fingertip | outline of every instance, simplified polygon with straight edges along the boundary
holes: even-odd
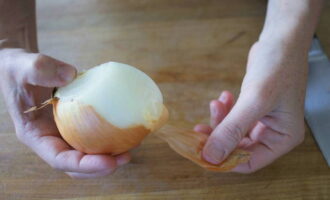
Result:
[[[60,79],[62,80],[62,84],[67,84],[74,80],[77,74],[77,72],[76,68],[68,64],[62,63],[57,67],[57,73]]]
[[[108,155],[85,155],[83,159],[80,162],[80,166],[85,169],[88,169],[92,171],[101,171],[108,170],[113,170],[117,167],[117,163],[115,159],[112,157]]]
[[[118,166],[122,166],[130,162],[131,158],[131,155],[129,153],[126,153],[116,156],[116,159],[115,157]]]
[[[230,91],[226,90],[223,90],[220,95],[219,98],[220,101],[225,100],[229,99],[228,98],[229,96],[229,98],[233,97],[233,95]]]
[[[203,159],[208,162],[215,165],[220,164],[221,161],[216,158],[214,158],[214,156],[209,153],[208,154],[208,150],[206,150],[202,152]]]
[[[215,106],[217,103],[219,101],[214,99],[210,101],[210,107]]]
[[[238,145],[239,148],[246,148],[254,144],[256,142],[249,137],[244,137],[240,142]]]
[[[225,103],[226,99],[227,101],[227,96],[225,91],[221,92],[221,93],[218,99],[218,100]]]
[[[209,140],[204,147],[203,151],[202,152],[203,159],[208,162],[214,164],[220,164],[222,161],[225,154],[225,152],[221,149],[220,149],[218,145],[214,144],[214,143],[212,139],[213,138],[209,138]]]
[[[234,97],[232,93],[226,90],[224,90],[221,94],[218,99],[220,101],[227,107],[228,111],[231,109],[234,103]]]
[[[193,130],[196,132],[202,133],[209,134],[213,131],[211,127],[209,125],[203,124],[197,124],[194,128]]]
[[[24,74],[26,79],[29,84],[36,85],[46,87],[60,87],[65,85],[72,81],[76,76],[77,72],[75,67],[51,57],[41,54],[35,54],[31,59],[31,63]]]
[[[193,130],[196,132],[200,132],[201,128],[201,124],[198,124],[194,126]]]
[[[220,113],[221,113],[223,105],[223,103],[217,100],[212,100],[210,103],[210,108],[211,118],[214,117],[215,117]]]
[[[110,169],[102,171],[101,171],[93,173],[87,173],[71,172],[65,172],[65,174],[67,174],[70,178],[75,179],[89,179],[103,177],[107,176],[114,173],[114,170],[108,170]]]

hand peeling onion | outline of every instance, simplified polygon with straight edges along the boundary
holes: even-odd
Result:
[[[157,85],[147,75],[135,68],[124,64],[113,62],[109,62],[93,68],[80,75],[72,82],[68,85],[58,89],[55,94],[54,107],[54,117],[58,128],[63,138],[72,146],[76,149],[86,153],[96,154],[99,153],[106,153],[114,155],[128,151],[136,146],[151,132],[155,131],[167,122],[168,112],[166,108],[163,104],[163,97]]]

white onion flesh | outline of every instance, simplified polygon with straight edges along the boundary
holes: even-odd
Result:
[[[70,84],[57,90],[55,97],[59,98],[61,102],[72,101],[83,103],[83,104],[92,106],[96,111],[96,112],[113,125],[119,128],[129,128],[138,125],[142,125],[148,129],[153,130],[154,128],[153,124],[161,117],[163,110],[163,98],[160,90],[151,78],[141,71],[128,65],[115,62],[109,62],[93,68],[84,73],[78,77]],[[61,104],[58,104],[57,109],[59,113],[65,112],[66,107]]]

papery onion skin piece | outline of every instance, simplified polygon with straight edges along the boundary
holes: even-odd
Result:
[[[221,172],[225,172],[229,171],[238,165],[244,163],[248,162],[250,158],[250,153],[246,151],[239,149],[234,150],[228,157],[228,158],[221,163],[217,165],[210,163],[206,161],[202,158],[202,150],[206,142],[208,137],[206,134],[180,128],[169,125],[166,125],[160,129],[156,134],[158,137],[167,142],[170,147],[176,152],[182,156],[192,161],[198,165],[208,170],[212,171]]]

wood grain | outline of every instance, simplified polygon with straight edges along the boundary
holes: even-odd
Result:
[[[221,90],[227,89],[238,93],[245,70],[246,57],[250,47],[257,38],[263,24],[266,5],[265,0],[179,0],[145,0],[141,1],[97,0],[45,0],[37,2],[40,51],[44,53],[73,64],[81,70],[111,60],[134,65],[146,72],[157,82],[162,90],[171,114],[171,123],[188,128],[199,122],[206,122],[208,118],[208,102],[218,96]],[[61,172],[55,171],[16,139],[13,127],[1,98],[0,107],[0,199],[126,199],[212,199],[279,200],[330,199],[330,171],[325,162],[309,131],[303,144],[264,169],[249,175],[209,172],[176,154],[161,140],[151,135],[144,141],[143,145],[133,152],[134,159],[130,164],[117,170],[114,175],[98,179],[86,180],[73,180]],[[330,56],[330,3],[328,1],[317,33]]]

